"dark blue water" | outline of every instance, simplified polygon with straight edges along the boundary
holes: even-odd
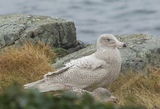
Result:
[[[90,43],[95,43],[97,38],[100,34],[106,33],[117,34],[142,33],[145,33],[153,35],[160,36],[160,0],[1,0],[0,7],[0,15],[15,13],[33,14],[38,15],[45,15],[55,17],[59,17],[67,19],[74,21],[77,29],[77,36],[79,40]]]

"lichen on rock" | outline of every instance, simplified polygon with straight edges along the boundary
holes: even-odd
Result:
[[[14,15],[10,15],[0,16],[0,49],[12,45],[16,44],[20,44],[24,42],[24,40],[28,40],[35,41],[35,42],[39,40],[47,44],[55,47],[70,48],[77,45],[76,33],[76,29],[73,21],[63,19],[59,18],[53,18],[46,16],[27,15],[17,14],[12,14]]]

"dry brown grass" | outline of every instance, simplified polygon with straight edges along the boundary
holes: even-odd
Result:
[[[134,105],[144,107],[148,109],[160,109],[160,68],[158,68],[150,67],[150,73],[147,75],[142,74],[142,73],[137,74],[133,73],[125,74],[121,74],[117,80],[110,86],[110,89],[113,95],[117,97],[119,101],[118,105]]]
[[[26,42],[23,46],[19,46],[11,47],[7,49],[0,53],[0,89],[2,89],[2,87],[7,86],[11,84],[15,81],[21,84],[34,81],[43,77],[41,76],[49,71],[53,71],[54,70],[49,63],[53,60],[56,56],[52,49],[48,46],[42,43],[43,42],[38,42],[38,44],[34,44],[30,42]]]

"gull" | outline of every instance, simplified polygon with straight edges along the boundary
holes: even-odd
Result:
[[[39,90],[41,92],[55,91],[62,90],[71,90],[80,89],[88,91],[92,91],[98,88],[103,88],[112,83],[118,76],[120,72],[121,66],[121,55],[118,49],[119,48],[126,47],[126,44],[117,40],[117,39],[114,35],[110,34],[103,34],[101,35],[100,35],[97,41],[96,48],[96,52],[90,55],[79,58],[71,61],[65,64],[65,67],[63,67],[59,69],[54,72],[48,72],[48,73],[44,75],[44,78],[35,82],[26,84],[23,86],[26,88],[35,88]]]

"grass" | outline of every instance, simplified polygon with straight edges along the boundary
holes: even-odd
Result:
[[[160,108],[160,68],[149,67],[149,72],[151,72],[147,75],[145,75],[142,73],[134,74],[136,73],[121,74],[118,78],[109,88],[113,95],[117,97],[119,101],[118,104],[121,105],[129,105],[140,106],[140,107],[149,109]]]
[[[54,71],[50,64],[55,58],[56,56],[52,49],[48,46],[40,42],[39,43],[35,45],[30,42],[26,42],[23,46],[17,46],[7,49],[0,53],[0,89],[2,89],[7,86],[11,85],[15,81],[19,83],[20,85],[37,80],[43,77],[43,75],[47,73],[49,71]],[[124,106],[129,105],[140,106],[140,107],[149,109],[160,108],[160,66],[158,67],[149,67],[149,71],[150,73],[148,75],[141,73],[128,72],[128,74],[121,74],[116,81],[113,82],[109,88],[113,95],[117,97],[119,101],[118,104]]]
[[[46,45],[41,42],[39,42],[36,44],[34,44],[30,42],[26,42],[23,46],[17,46],[11,47],[2,51],[1,50],[0,57],[0,89],[9,85],[13,83],[13,81],[20,83],[18,84],[23,84],[25,83],[34,81],[39,79],[42,78],[42,74],[43,75],[49,71],[53,71],[54,69],[50,66],[51,61],[55,59],[56,55],[50,47]]]

